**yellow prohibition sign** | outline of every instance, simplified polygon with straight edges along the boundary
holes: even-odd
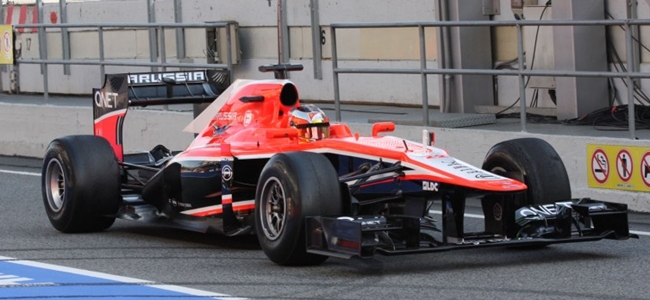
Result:
[[[587,162],[586,160],[588,186],[594,188],[613,189],[631,191],[650,192],[650,146],[633,146],[611,145],[587,144]]]
[[[13,29],[12,25],[0,25],[0,65],[9,64],[13,64],[13,59],[14,55],[13,50]]]

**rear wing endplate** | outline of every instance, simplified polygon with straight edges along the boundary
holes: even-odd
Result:
[[[225,70],[194,70],[192,71],[181,71],[146,73],[106,74],[103,87],[93,89],[93,120],[94,134],[105,138],[112,146],[119,162],[123,160],[122,126],[128,107],[135,106],[143,107],[153,105],[191,104],[212,102],[220,93],[230,85],[229,71]]]

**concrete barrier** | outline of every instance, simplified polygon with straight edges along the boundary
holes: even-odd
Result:
[[[535,137],[543,139],[550,143],[561,156],[569,174],[574,197],[586,197],[628,204],[630,209],[635,211],[650,212],[650,193],[588,188],[587,183],[587,144],[591,143],[650,147],[647,141],[637,141],[626,139],[600,137],[596,140],[592,137],[555,135],[470,129],[425,128],[436,133],[436,146],[448,150],[451,155],[474,165],[480,166],[485,155],[491,146],[503,140],[525,137]],[[36,157],[42,157],[49,142],[57,137],[74,134],[92,134],[92,110],[88,107],[80,107],[0,103],[0,142],[0,155]],[[192,120],[192,113],[135,109],[129,111],[125,123],[125,152],[147,151],[159,143],[173,150],[183,150],[191,141],[194,135],[181,131]],[[415,141],[421,141],[423,126],[398,126],[391,135]],[[371,131],[371,124],[363,123],[349,123],[352,130],[368,136]]]
[[[53,105],[30,105],[7,103],[0,103],[0,132],[0,155],[12,155],[32,157],[42,157],[50,141],[60,136],[80,134],[93,134],[92,109],[88,107],[77,107]],[[163,144],[172,149],[183,149],[193,140],[193,134],[181,131],[192,119],[192,114],[180,112],[136,109],[131,109],[127,114],[124,125],[124,132],[125,152],[147,151],[158,144]]]

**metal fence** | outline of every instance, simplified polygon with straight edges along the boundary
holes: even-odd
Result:
[[[628,20],[524,20],[502,21],[460,21],[381,23],[337,23],[331,24],[332,63],[336,120],[341,121],[339,77],[340,74],[402,74],[421,75],[423,121],[423,125],[429,126],[428,88],[427,75],[492,75],[517,76],[519,80],[519,94],[521,101],[520,109],[521,131],[526,131],[526,76],[585,77],[623,78],[627,83],[628,111],[628,126],[631,138],[635,139],[634,89],[633,80],[637,78],[650,78],[650,73],[644,72],[635,72],[633,63],[635,55],[632,32],[636,25],[650,25],[650,20]],[[605,72],[561,70],[526,70],[524,62],[524,49],[523,26],[622,26],[626,33],[627,72]],[[463,26],[474,27],[481,26],[511,26],[516,27],[518,51],[518,70],[475,69],[427,68],[424,27],[459,27]],[[340,29],[385,28],[406,28],[404,27],[419,28],[420,68],[403,69],[389,68],[343,68],[339,66],[336,32]]]
[[[226,62],[221,64],[213,63],[183,63],[167,62],[165,34],[165,28],[179,29],[190,28],[228,28],[231,22],[216,22],[214,23],[183,24],[177,23],[95,23],[71,24],[47,24],[15,25],[13,29],[26,28],[38,28],[39,41],[40,45],[39,49],[40,59],[30,59],[16,58],[16,64],[38,64],[42,65],[44,99],[47,103],[49,95],[48,80],[48,65],[55,64],[67,66],[72,65],[95,65],[100,67],[100,82],[103,82],[105,74],[105,66],[122,66],[151,67],[153,71],[160,67],[164,71],[168,68],[203,68],[228,70],[229,78],[233,78],[233,60],[231,30],[225,30],[226,36]],[[136,29],[138,28],[149,28],[154,40],[158,39],[159,59],[150,54],[150,62],[128,60],[106,59],[104,43],[104,29]],[[46,33],[48,29],[58,29],[64,31],[71,28],[96,30],[99,42],[98,59],[91,59],[75,60],[67,58],[59,59],[48,59]],[[64,52],[68,45],[64,42]]]
[[[526,77],[534,76],[622,78],[626,81],[628,90],[628,104],[634,104],[634,89],[633,80],[637,78],[650,78],[650,73],[634,71],[634,59],[627,59],[627,72],[606,72],[559,70],[526,70],[524,62],[523,27],[528,26],[620,26],[625,27],[627,58],[635,57],[633,34],[635,26],[650,25],[650,20],[626,20],[524,20],[502,21],[459,21],[384,23],[337,23],[331,24],[332,63],[335,107],[335,119],[341,121],[339,74],[402,74],[421,75],[423,125],[429,125],[428,84],[427,79],[428,75],[478,75],[501,76],[517,76],[519,80],[521,130],[526,132]],[[232,79],[233,59],[230,30],[226,30],[227,51],[225,64],[173,63],[167,62],[165,50],[165,29],[177,30],[187,28],[228,28],[229,22],[191,24],[175,23],[107,23],[15,25],[14,29],[23,28],[39,28],[40,59],[16,59],[17,64],[41,64],[43,72],[44,99],[48,100],[48,83],[47,68],[49,64],[72,65],[99,65],[101,81],[105,74],[105,66],[129,66],[159,68],[211,68],[228,70]],[[429,68],[426,60],[425,27],[460,27],[462,26],[476,27],[481,26],[507,26],[516,27],[519,67],[515,70],[476,69]],[[406,28],[404,27],[419,28],[420,68],[405,69],[393,68],[343,68],[339,66],[336,32],[342,29],[379,28]],[[136,28],[148,28],[153,41],[158,40],[160,54],[158,59],[154,57],[152,52],[150,62],[127,60],[105,59],[103,31],[109,29],[134,29]],[[46,31],[55,29],[64,33],[71,28],[86,29],[95,29],[98,35],[99,47],[98,60],[73,60],[64,54],[64,59],[48,59]],[[628,126],[631,138],[635,137],[634,105],[628,105]]]

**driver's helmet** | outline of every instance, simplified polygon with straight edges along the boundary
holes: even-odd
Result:
[[[298,129],[299,131],[299,136],[304,139],[311,141],[320,140],[329,137],[329,119],[323,111],[314,105],[302,105],[290,110],[289,125]]]

